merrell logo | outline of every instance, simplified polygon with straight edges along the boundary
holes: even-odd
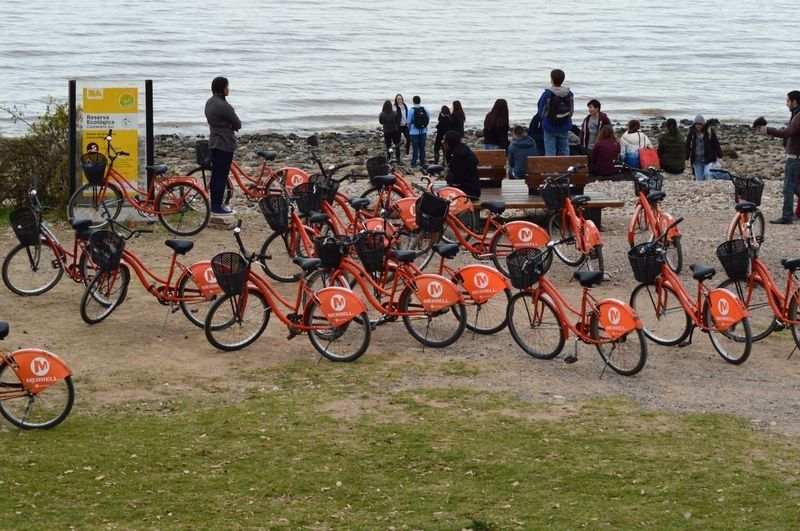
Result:
[[[611,323],[615,325],[619,324],[621,317],[620,311],[617,308],[614,307],[610,308],[608,314],[608,318]]]
[[[46,358],[40,357],[35,357],[31,362],[30,368],[31,372],[40,377],[45,376],[49,371],[49,362]]]
[[[720,299],[718,302],[718,309],[721,315],[723,316],[727,316],[729,312],[730,309],[728,301],[724,299]]]
[[[302,175],[300,174],[293,174],[291,178],[291,182],[293,186],[296,186],[303,183],[304,179]]]
[[[482,272],[480,273],[476,273],[473,279],[476,286],[480,289],[486,288],[489,284],[489,278],[487,274]]]
[[[519,240],[526,243],[529,242],[533,239],[533,232],[531,229],[527,228],[523,228],[519,230],[518,234]]]
[[[336,294],[331,299],[331,305],[333,309],[337,312],[341,312],[345,308],[346,304],[346,300],[344,296]]]
[[[438,282],[430,282],[427,288],[428,293],[431,297],[435,299],[439,299],[442,295],[443,291],[443,286]]]

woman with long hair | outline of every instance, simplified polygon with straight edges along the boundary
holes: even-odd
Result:
[[[485,149],[500,149],[507,150],[509,146],[508,134],[509,126],[509,113],[507,103],[505,99],[497,99],[493,107],[486,116],[484,122],[484,145]]]
[[[661,168],[666,172],[672,174],[682,174],[685,168],[685,149],[684,140],[678,129],[676,119],[670,118],[665,123],[666,132],[660,135],[658,139],[658,152]]]
[[[460,137],[464,137],[465,115],[461,102],[458,100],[454,100],[452,104],[451,121],[449,129],[458,133]]]
[[[399,163],[400,157],[400,151],[399,147],[400,139],[400,117],[395,111],[390,100],[386,100],[383,105],[382,111],[379,115],[379,123],[382,125],[385,145],[388,150],[393,144],[396,146],[395,151],[396,159]]]
[[[409,123],[408,108],[404,101],[402,94],[397,94],[394,101],[394,107],[399,119],[399,130],[405,139],[405,150],[407,156],[410,150],[410,138]]]
[[[436,127],[436,133],[434,145],[434,164],[439,164],[440,153],[442,149],[442,144],[445,133],[450,129],[452,115],[448,106],[444,105],[441,108]]]
[[[591,155],[591,172],[596,175],[605,176],[612,176],[618,174],[620,169],[614,167],[620,156],[621,148],[616,138],[613,126],[609,125],[605,125],[600,130]]]

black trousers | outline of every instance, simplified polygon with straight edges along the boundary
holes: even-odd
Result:
[[[400,132],[403,136],[405,139],[405,147],[406,155],[408,155],[410,150],[411,145],[410,142],[410,134],[408,125],[404,126],[400,126]]]
[[[217,149],[211,149],[211,165],[210,200],[212,209],[221,207],[223,203],[227,181],[233,159],[233,152],[229,152]]]
[[[387,149],[393,144],[398,145],[402,136],[400,130],[392,132],[384,132],[384,138],[385,146]],[[395,148],[395,152],[396,160],[399,161],[400,159],[400,150],[399,146]]]

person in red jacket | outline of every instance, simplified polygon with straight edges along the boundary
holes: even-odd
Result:
[[[587,107],[589,113],[583,121],[580,132],[580,144],[590,153],[592,152],[594,145],[598,138],[600,130],[607,125],[611,125],[610,120],[606,114],[600,111],[601,105],[597,99],[593,99],[588,102]]]
[[[617,140],[612,125],[606,125],[601,128],[596,142],[592,151],[590,172],[596,175],[603,176],[613,176],[618,174],[620,170],[615,165],[618,161],[620,154],[620,145]]]

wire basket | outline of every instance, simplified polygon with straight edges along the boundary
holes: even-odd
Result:
[[[539,281],[540,277],[545,274],[549,266],[552,261],[546,259],[548,252],[541,249],[531,248],[523,248],[509,254],[506,259],[511,285],[518,289],[525,289],[529,288]]]
[[[9,222],[20,243],[27,246],[36,245],[40,242],[40,218],[35,211],[28,207],[22,207],[9,213]]]
[[[338,235],[333,236],[319,237],[313,238],[316,257],[321,260],[321,267],[329,269],[335,269],[339,268],[342,258],[348,255],[349,247],[352,243],[349,237]]]
[[[367,159],[366,164],[366,168],[370,179],[379,176],[391,174],[391,168],[385,156],[378,156]]]
[[[196,161],[198,165],[205,169],[211,169],[211,159],[210,157],[211,153],[209,144],[209,140],[198,140],[195,144]]]
[[[231,296],[240,295],[244,290],[249,270],[249,266],[247,262],[240,254],[233,252],[224,252],[214,256],[211,260],[211,266],[218,284],[224,293]]]
[[[729,278],[735,280],[740,280],[748,277],[751,269],[751,257],[748,245],[744,239],[735,239],[726,241],[719,245],[716,251],[717,257]]]
[[[106,172],[107,160],[103,154],[96,152],[89,152],[84,154],[80,158],[80,162],[82,169],[84,175],[89,184],[96,185],[101,185],[104,180]]]
[[[449,211],[450,201],[428,192],[424,192],[416,201],[416,212],[415,216],[417,225],[420,229],[429,233],[441,233]]]
[[[286,230],[289,224],[289,206],[286,197],[282,194],[270,194],[259,200],[259,207],[268,224],[273,231],[278,232]]]
[[[762,180],[755,177],[741,177],[733,176],[732,180],[734,184],[735,192],[735,202],[748,201],[760,206],[764,187],[764,183]]]
[[[338,192],[341,183],[334,181],[329,182],[325,181],[318,185],[322,198],[330,204],[334,203],[336,195]]]
[[[662,272],[662,266],[665,260],[662,246],[646,242],[635,246],[628,251],[628,257],[634,277],[638,282],[650,284],[654,282]]]
[[[299,184],[293,188],[292,193],[293,199],[298,210],[302,214],[307,215],[314,211],[319,211],[321,207],[322,195],[318,183],[309,181],[304,183]]]
[[[641,192],[646,195],[652,191],[659,191],[662,189],[663,181],[663,175],[659,173],[652,176],[648,176],[645,174],[637,172],[634,177],[633,181],[634,185],[635,195],[637,195]],[[640,176],[645,178],[640,180]]]
[[[376,231],[364,231],[355,239],[354,244],[357,254],[365,270],[370,273],[375,273],[383,271],[384,267],[385,237],[385,233]]]
[[[538,191],[548,208],[555,211],[559,210],[564,207],[564,202],[570,197],[570,179],[567,177],[562,177],[551,181],[539,187]]]
[[[89,247],[91,260],[97,266],[99,270],[104,272],[113,271],[119,266],[125,245],[125,240],[120,236],[114,232],[106,230],[100,230],[91,234],[89,238]]]

